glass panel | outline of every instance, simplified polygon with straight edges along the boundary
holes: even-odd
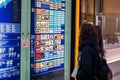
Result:
[[[21,24],[20,26],[21,22],[21,9],[20,11],[21,4],[21,0],[0,0],[0,80],[20,80],[20,43],[21,35],[20,37],[21,32],[21,28],[20,30]]]
[[[64,47],[65,41],[64,43],[65,31],[65,0],[32,0],[32,5],[33,9],[31,23],[32,21],[31,30],[31,80],[39,80],[37,79],[43,80],[47,80],[51,79],[56,80],[64,80]]]
[[[82,22],[86,21],[92,24],[94,23],[94,0],[81,0],[81,22],[84,23]]]
[[[119,4],[116,4],[120,1],[118,0],[110,0],[112,1],[108,0],[104,0],[103,8],[103,12],[105,19],[103,23],[103,25],[106,25],[104,27],[106,28],[103,30],[105,34],[104,35],[104,40],[105,48],[108,49],[118,47],[120,46],[120,11],[118,11],[118,9],[119,7],[120,9]]]

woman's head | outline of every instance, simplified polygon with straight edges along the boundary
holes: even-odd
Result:
[[[85,22],[87,23],[83,23],[81,27],[80,33],[79,44],[82,44],[81,43],[81,41],[87,38],[92,38],[93,36],[97,36],[97,32],[95,28],[92,24]],[[79,52],[81,48],[80,47],[82,46],[79,45]]]
[[[81,41],[82,40],[86,38],[89,38],[93,36],[98,36],[99,44],[100,49],[101,47],[101,53],[103,57],[105,52],[105,51],[103,47],[103,43],[102,32],[102,28],[99,26],[93,26],[93,25],[89,23],[86,23],[82,24],[80,35],[80,43]]]
[[[97,33],[97,32],[95,28],[92,24],[88,23],[83,23],[85,24],[82,24],[80,35],[80,38],[81,40],[87,38],[91,37],[98,34]]]

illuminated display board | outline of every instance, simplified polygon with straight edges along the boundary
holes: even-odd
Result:
[[[21,4],[20,0],[19,1],[17,0],[0,0],[0,80],[20,80],[20,16],[21,18],[20,13],[20,8]]]
[[[42,74],[49,72],[56,71],[64,68],[64,50],[65,34],[65,0],[34,0],[36,1],[32,2],[32,9],[33,11],[31,21],[32,19],[31,32],[31,75]]]

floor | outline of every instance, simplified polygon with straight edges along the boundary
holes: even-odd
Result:
[[[120,60],[120,47],[118,48],[110,49],[106,50],[106,58],[108,62],[109,63],[110,63]]]
[[[113,80],[120,80],[120,48],[116,48],[112,49],[106,50],[106,56],[107,62],[108,62],[111,69],[113,73]]]

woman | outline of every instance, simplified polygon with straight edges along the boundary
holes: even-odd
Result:
[[[78,79],[76,80],[96,80],[93,70],[94,66],[96,66],[96,64],[97,64],[99,60],[99,56],[98,55],[100,50],[99,46],[99,42],[97,36],[97,32],[95,28],[96,27],[92,27],[94,26],[88,23],[83,23],[85,24],[82,24],[80,35],[80,44],[79,51],[81,51],[81,57],[80,55],[78,59],[79,61],[79,67],[76,78]],[[95,47],[98,52],[96,52],[91,48],[94,47]]]

